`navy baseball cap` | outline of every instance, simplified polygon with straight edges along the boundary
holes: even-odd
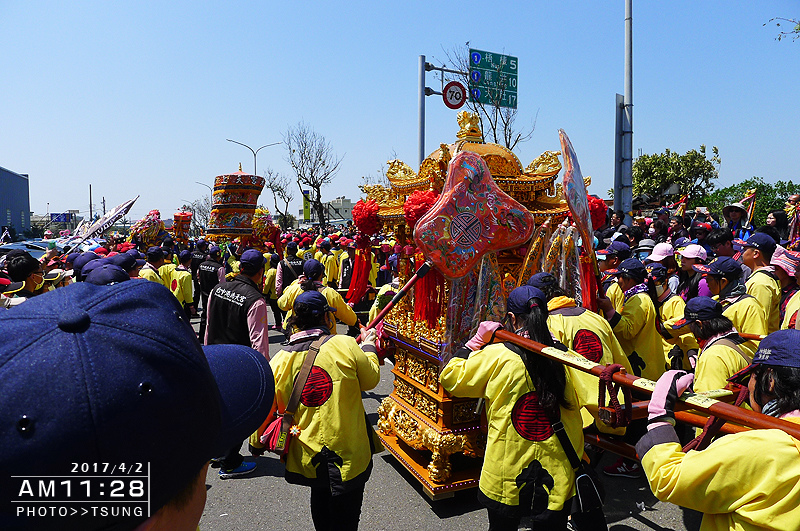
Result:
[[[80,271],[84,267],[91,261],[96,260],[100,258],[100,256],[93,252],[89,251],[83,253],[79,256],[75,258],[73,264],[73,268]]]
[[[72,264],[81,253],[79,252],[75,252],[68,254],[65,260],[66,263],[68,263]]]
[[[662,284],[668,277],[668,272],[667,268],[658,262],[653,262],[645,266],[649,277],[659,284]]]
[[[604,249],[596,251],[597,255],[604,256],[616,256],[622,260],[629,258],[631,254],[630,246],[622,241],[613,241]]]
[[[243,266],[246,265],[251,267],[257,270],[265,264],[265,259],[262,253],[255,249],[247,249],[242,255],[240,261]]]
[[[180,262],[182,263],[190,259],[191,259],[192,255],[191,251],[187,250],[184,250],[180,252],[178,257]]]
[[[211,245],[208,249],[208,253],[211,255],[217,254],[220,252],[220,248],[218,245],[214,244],[215,245]]]
[[[734,243],[738,244],[745,248],[747,247],[754,248],[769,254],[773,253],[775,251],[777,244],[772,237],[764,233],[755,233],[746,240],[747,241],[739,239],[734,240]]]
[[[745,378],[759,366],[800,367],[800,351],[797,347],[800,342],[800,330],[792,329],[786,329],[773,332],[760,341],[759,346],[750,365],[732,376],[727,380],[737,383],[742,383],[747,380]]]
[[[107,263],[109,263],[120,267],[128,273],[137,267],[141,267],[145,264],[145,260],[137,259],[133,255],[126,253],[121,253],[107,259]]]
[[[85,280],[90,273],[95,269],[107,263],[106,259],[100,258],[101,259],[96,259],[89,262],[85,265],[79,270],[79,276],[81,281]]]
[[[121,267],[110,263],[104,263],[92,269],[85,277],[85,282],[97,285],[109,285],[125,281],[129,281],[130,277],[127,271]],[[99,263],[99,261],[95,261],[95,263]]]
[[[546,310],[546,304],[547,300],[543,292],[537,288],[529,285],[525,285],[513,289],[509,295],[507,302],[507,311],[517,315],[521,315],[530,313],[532,304],[529,300],[536,298],[540,300]]]
[[[123,254],[127,254],[137,259],[143,259],[144,255],[139,251],[135,248],[131,248]]]
[[[673,244],[673,246],[676,250],[691,244],[691,239],[687,237],[679,237]]]
[[[320,275],[324,273],[324,266],[320,262],[315,259],[308,259],[303,265],[303,271],[306,276],[311,279],[317,279]]]
[[[665,214],[666,215],[670,215],[671,211],[667,208],[665,206],[654,211],[654,215],[658,216],[659,215]]]
[[[97,286],[86,283],[75,284],[35,297],[0,316],[0,394],[5,412],[0,421],[0,497],[6,501],[18,498],[22,476],[70,476],[72,463],[107,463],[111,466],[141,467],[139,475],[150,475],[146,486],[152,515],[194,481],[206,463],[246,439],[265,420],[274,398],[274,378],[264,355],[241,345],[200,346],[176,298],[159,283],[134,280],[110,286]],[[103,529],[118,528],[133,529],[149,515],[120,515],[44,518],[19,516],[9,502],[0,504],[0,518],[4,528]],[[181,448],[179,457],[169,448]]]
[[[316,290],[309,290],[301,293],[295,300],[294,304],[295,308],[299,304],[305,304],[310,309],[313,314],[317,314],[325,312],[332,312],[336,310],[329,306],[327,299],[322,293]]]
[[[296,253],[298,247],[297,242],[292,241],[287,243],[286,247],[290,254],[292,254]]]
[[[741,264],[737,261],[730,257],[722,256],[714,259],[707,264],[702,264],[694,265],[693,269],[706,275],[719,276],[728,276],[732,274],[741,274],[742,270]]]
[[[539,289],[543,289],[550,286],[557,284],[557,280],[552,274],[545,272],[540,272],[535,274],[528,280],[527,285]]]
[[[635,258],[630,258],[623,260],[612,274],[619,276],[626,276],[642,282],[647,276],[647,271],[643,263],[639,260]],[[610,274],[610,271],[606,272]]]
[[[686,304],[684,311],[684,317],[671,326],[674,329],[678,329],[696,321],[703,321],[723,316],[723,309],[720,303],[709,297],[703,296],[698,296],[690,299]]]
[[[161,247],[153,246],[148,249],[146,254],[149,261],[157,261],[160,259],[165,257],[164,251]]]

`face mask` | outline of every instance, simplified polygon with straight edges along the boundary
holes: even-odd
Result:
[[[656,285],[655,288],[656,292],[659,297],[664,293],[665,289],[666,289],[664,285]]]
[[[44,276],[42,275],[40,275],[40,282],[37,283],[35,287],[35,290],[38,290],[42,288],[45,282],[44,280]]]

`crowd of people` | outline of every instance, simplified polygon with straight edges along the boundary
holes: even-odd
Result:
[[[596,230],[594,246],[601,273],[597,313],[578,306],[550,273],[537,273],[509,294],[504,322],[485,322],[440,372],[441,385],[456,396],[485,399],[488,433],[478,497],[488,510],[490,530],[517,529],[521,517],[530,514],[537,529],[606,529],[602,507],[577,509],[575,459],[585,459],[584,429],[616,435],[637,448],[641,461],[623,458],[603,469],[607,475],[638,478],[643,468],[657,497],[705,512],[708,529],[792,528],[800,519],[800,473],[790,437],[774,434],[723,436],[697,457],[680,449],[695,433],[674,428],[673,402],[691,383],[695,392],[720,389],[730,381],[748,383],[752,410],[800,424],[800,322],[800,254],[786,248],[785,214],[771,213],[765,226],[750,226],[743,204],[726,206],[722,225],[701,208],[692,217],[675,215],[665,206],[625,227],[623,212],[609,212],[607,225]],[[152,323],[142,324],[144,336],[177,318],[184,335],[192,318],[200,317],[200,335],[228,416],[220,368],[210,353],[249,359],[257,352],[262,395],[256,401],[269,406],[204,453],[206,463],[192,473],[204,475],[208,460],[223,480],[251,474],[257,465],[240,454],[244,439],[256,456],[267,450],[263,437],[268,421],[300,392],[293,443],[284,457],[287,481],[311,487],[311,515],[316,529],[357,529],[372,454],[382,449],[361,403],[361,392],[374,388],[380,379],[375,331],[363,332],[360,345],[353,338],[363,324],[341,293],[353,281],[356,253],[366,242],[353,230],[329,229],[316,234],[296,230],[281,234],[280,247],[250,248],[236,241],[222,245],[202,240],[179,245],[169,240],[143,250],[112,238],[105,246],[81,253],[50,249],[38,261],[25,251],[11,251],[0,263],[1,319],[21,315],[31,320],[64,300],[82,309],[92,297],[111,300],[108,288],[150,308],[175,309],[173,318],[152,313]],[[494,333],[502,327],[547,346],[573,351],[596,363],[621,365],[630,373],[658,382],[645,419],[634,421],[624,430],[598,421],[597,379],[509,343],[494,343]],[[759,473],[746,464],[721,465],[735,450],[734,443],[756,454],[765,443],[781,449],[773,469],[781,469],[781,500],[747,482]],[[369,241],[368,285],[374,290],[397,289],[397,265],[403,249],[390,239]],[[58,333],[91,334],[99,324],[74,325],[70,317]],[[282,349],[272,357],[269,351],[269,328],[284,334]],[[316,357],[302,389],[293,388],[311,350]],[[337,322],[347,325],[353,334],[336,334]],[[715,477],[714,466],[731,474]],[[233,344],[247,349],[224,351]]]

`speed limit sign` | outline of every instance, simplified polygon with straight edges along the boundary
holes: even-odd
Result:
[[[466,91],[463,85],[459,82],[455,81],[450,81],[444,88],[442,96],[443,96],[444,104],[451,109],[457,109],[463,106],[466,100]]]

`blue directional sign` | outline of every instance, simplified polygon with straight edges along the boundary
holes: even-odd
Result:
[[[469,49],[469,80],[470,101],[490,105],[496,105],[502,107],[517,108],[517,88],[518,58],[516,57],[473,49]]]

